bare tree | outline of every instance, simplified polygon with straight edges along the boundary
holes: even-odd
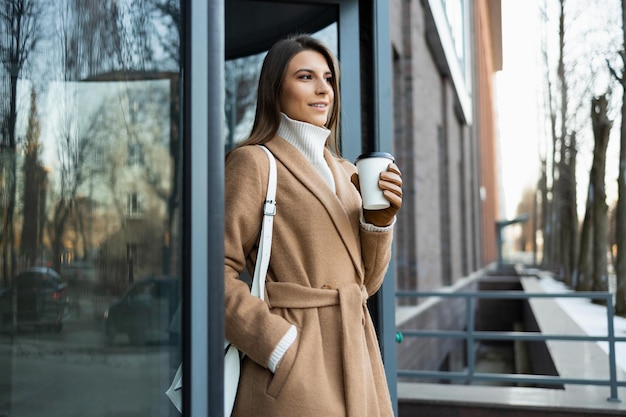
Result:
[[[547,50],[544,50],[544,57],[546,61],[547,101],[552,142],[550,147],[552,155],[549,161],[551,169],[550,176],[546,180],[545,204],[546,208],[545,223],[543,224],[544,250],[543,265],[549,267],[559,267],[561,279],[570,281],[572,274],[576,250],[578,234],[576,204],[576,132],[571,125],[568,76],[565,60],[565,44],[566,36],[565,13],[565,0],[559,1],[558,46],[558,59],[556,73],[556,82],[553,83],[548,61]]]
[[[579,285],[580,278],[591,277],[591,273],[581,273],[579,268],[584,268],[584,259],[579,259],[579,250],[586,244],[579,241],[581,228],[578,219],[578,195],[581,182],[580,168],[591,162],[586,148],[593,149],[591,121],[588,115],[589,98],[599,95],[598,91],[608,91],[606,74],[602,59],[597,59],[600,52],[609,53],[615,44],[606,40],[611,37],[612,17],[605,8],[598,6],[605,3],[574,0],[562,0],[558,2],[544,2],[544,17],[548,31],[542,46],[546,67],[546,114],[547,138],[542,159],[545,164],[540,189],[541,203],[544,209],[541,229],[544,247],[542,265],[547,268],[557,270],[560,278],[572,287]],[[601,20],[607,24],[600,26],[595,23]]]
[[[579,271],[580,275],[576,289],[583,291],[608,291],[607,266],[607,212],[608,208],[606,202],[605,180],[606,154],[612,122],[607,116],[608,104],[607,96],[603,95],[592,99],[591,108],[591,117],[595,143],[589,185],[587,208],[583,225],[583,237],[581,241],[581,246],[579,264]],[[589,274],[591,279],[587,279]]]
[[[618,198],[616,210],[616,240],[617,250],[615,267],[617,284],[616,303],[616,313],[626,317],[626,98],[626,17],[626,0],[622,0],[621,4],[622,10],[622,48],[620,55],[622,62],[622,71],[619,77],[613,70],[613,75],[618,79],[623,93],[622,97],[620,139],[619,169],[618,180]]]

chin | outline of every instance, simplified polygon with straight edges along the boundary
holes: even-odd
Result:
[[[320,118],[319,120],[315,120],[308,123],[310,123],[316,126],[321,127],[325,127],[326,123],[327,123],[327,119],[321,120]]]

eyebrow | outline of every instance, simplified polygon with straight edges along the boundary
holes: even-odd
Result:
[[[315,71],[311,69],[307,68],[300,68],[293,73],[296,74],[300,72],[315,73]],[[324,72],[325,75],[328,74],[332,75],[332,71],[329,70]]]

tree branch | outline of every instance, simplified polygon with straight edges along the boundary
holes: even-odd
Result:
[[[620,77],[612,66],[608,59],[606,59],[607,66],[612,76],[623,86],[624,86],[624,81],[622,77]],[[622,60],[624,60],[623,52],[619,54],[622,56]]]

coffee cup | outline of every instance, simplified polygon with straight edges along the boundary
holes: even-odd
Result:
[[[390,163],[394,162],[394,158],[391,154],[384,152],[371,152],[360,155],[355,162],[357,168],[359,179],[360,189],[363,202],[363,208],[369,210],[378,210],[386,208],[390,206],[389,201],[384,197],[383,192],[378,185],[380,177],[380,173],[386,171]]]

